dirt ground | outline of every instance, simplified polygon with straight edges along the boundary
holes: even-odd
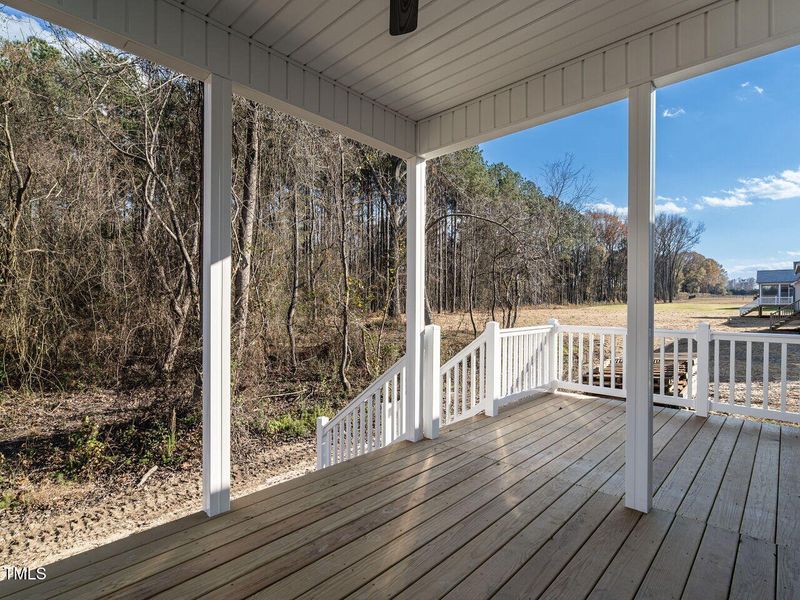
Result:
[[[139,482],[143,473],[134,471],[126,482],[112,489],[101,481],[77,484],[67,482],[38,484],[22,508],[0,509],[0,564],[30,566],[45,564],[175,518],[200,510],[200,457],[195,455],[181,464],[156,470],[143,484]],[[746,300],[740,297],[710,297],[657,305],[655,309],[656,328],[692,329],[702,322],[708,322],[714,331],[768,332],[769,319],[753,317],[738,318],[738,309]],[[240,496],[313,470],[315,449],[312,435],[269,448],[259,455],[249,457],[245,467],[233,464],[234,496]],[[0,427],[6,440],[15,436],[45,433],[59,415],[84,415],[93,410],[98,420],[117,418],[136,408],[137,399],[99,394],[89,399],[77,397],[43,401],[36,415],[12,415],[0,409]],[[626,326],[626,305],[602,305],[598,306],[560,306],[523,308],[515,326],[542,324],[555,317],[563,324],[585,325]],[[434,321],[442,327],[443,361],[473,338],[471,321],[468,314],[435,314]],[[788,389],[793,402],[800,400],[800,377],[791,369],[800,369],[800,356],[790,355],[790,370],[797,383]],[[754,377],[760,377],[761,354],[753,353]],[[479,333],[489,314],[475,314]],[[753,386],[754,407],[760,401],[761,387]],[[746,360],[743,348],[737,347],[736,363]],[[728,358],[722,346],[720,360],[724,370]]]
[[[64,483],[37,482],[35,494],[27,499],[23,509],[0,510],[0,565],[40,566],[113,541],[131,534],[201,510],[201,467],[199,461],[191,460],[174,468],[157,470],[141,485],[139,476],[129,481],[114,480],[114,489],[110,489],[107,481]],[[303,474],[315,469],[315,447],[309,439],[301,439],[295,442],[283,444],[251,457],[246,470],[232,464],[232,488],[234,499]]]

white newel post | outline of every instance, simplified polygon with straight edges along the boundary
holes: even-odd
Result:
[[[549,351],[548,355],[549,373],[549,388],[553,391],[558,390],[559,380],[559,368],[561,359],[560,348],[558,345],[558,337],[559,321],[556,319],[551,319],[547,322],[551,327],[548,337],[548,343]]]
[[[232,89],[230,80],[212,74],[206,79],[204,88],[203,209],[202,333],[203,359],[203,509],[210,517],[230,509],[230,336],[231,296],[231,209]]]
[[[711,331],[709,323],[699,323],[696,334],[697,342],[697,384],[695,404],[696,415],[702,417],[708,417],[710,366],[709,368],[710,356]]]
[[[433,440],[439,436],[441,403],[440,355],[440,328],[436,325],[427,325],[424,330],[422,359],[423,363],[423,436]]]
[[[330,451],[328,447],[327,438],[324,434],[324,427],[329,423],[329,417],[321,416],[316,419],[316,432],[317,464],[316,466],[317,470],[321,469],[329,465],[330,455]]]
[[[628,201],[628,278],[627,312],[628,332],[626,346],[626,381],[625,506],[643,512],[649,512],[652,500],[652,421],[653,407],[652,360],[653,338],[653,294],[654,290],[653,263],[654,181],[655,95],[653,83],[649,82],[629,89],[629,174]]]
[[[486,392],[487,396],[486,401],[486,406],[484,411],[486,416],[495,416],[497,412],[497,402],[500,398],[501,392],[501,354],[500,325],[496,322],[492,321],[486,324],[486,333],[487,337],[486,346],[487,350],[486,363]]]
[[[418,157],[412,157],[406,161],[407,171],[407,253],[406,328],[406,423],[407,439],[418,442],[422,437],[422,379],[421,375],[422,357],[422,337],[425,324],[424,316],[426,185],[426,161]]]

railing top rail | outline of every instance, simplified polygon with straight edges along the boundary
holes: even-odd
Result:
[[[738,341],[764,342],[773,343],[789,343],[800,344],[800,336],[793,334],[763,333],[717,331],[711,330],[711,339],[729,340]]]
[[[627,328],[623,327],[590,326],[566,325],[559,325],[558,330],[560,331],[578,333],[611,333],[617,335],[623,335],[627,333]]]
[[[684,337],[688,337],[692,338],[696,336],[697,332],[696,330],[682,330],[662,329],[658,328],[654,330],[654,336],[668,337],[677,336]]]
[[[406,360],[406,356],[404,355],[363,391],[354,398],[351,402],[332,418],[329,421],[325,427],[326,432],[340,421],[355,410],[357,410],[360,404],[367,398],[378,391],[390,379],[398,374],[405,366]]]
[[[476,338],[440,367],[440,373],[444,373],[456,365],[467,356],[482,343],[487,335],[487,330],[486,330]]]
[[[530,333],[540,333],[549,331],[553,329],[554,325],[539,325],[535,326],[530,326],[510,328],[500,329],[500,335],[506,337],[513,335],[522,335]]]

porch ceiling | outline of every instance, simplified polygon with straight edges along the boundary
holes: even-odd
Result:
[[[392,37],[388,34],[388,0],[7,0],[7,4],[204,80],[211,72],[230,79],[236,92],[404,158],[415,155],[430,158],[624,97],[630,88],[651,80],[661,85],[800,43],[800,4],[794,0],[420,0],[419,28],[408,36]]]
[[[708,4],[707,0],[420,0],[419,29],[410,35],[392,38],[388,32],[388,0],[327,0],[321,3],[302,0],[184,0],[184,4],[217,22],[267,46],[297,62],[416,121],[423,118],[572,59]]]

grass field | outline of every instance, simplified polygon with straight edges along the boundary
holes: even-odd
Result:
[[[741,331],[763,331],[769,328],[769,318],[749,317],[739,318],[738,308],[747,302],[747,298],[739,296],[722,296],[720,297],[705,297],[668,303],[655,304],[654,319],[656,328],[677,329],[695,328],[699,322],[708,322],[712,328]],[[515,326],[524,326],[544,324],[551,318],[556,318],[563,324],[625,327],[627,320],[627,307],[624,303],[611,305],[599,305],[523,307],[520,311]],[[442,327],[443,335],[449,332],[468,332],[472,330],[469,314],[464,313],[434,315],[434,321]],[[490,315],[485,312],[475,312],[480,331],[484,322],[490,320]]]

